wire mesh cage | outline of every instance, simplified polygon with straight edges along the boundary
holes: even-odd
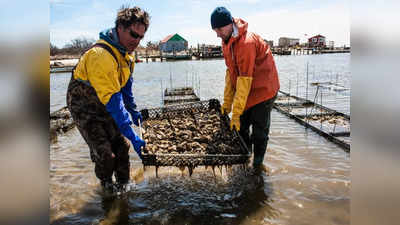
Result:
[[[143,150],[142,161],[145,166],[188,166],[190,167],[204,165],[210,166],[223,165],[244,164],[248,162],[251,154],[248,149],[242,138],[236,130],[231,131],[229,128],[229,116],[220,114],[220,102],[216,99],[209,100],[149,109],[145,109],[141,111],[144,119],[143,126],[145,133],[144,138],[148,144]],[[207,127],[212,129],[212,134],[205,137],[195,137],[184,139],[177,139],[175,132],[179,132],[177,127],[186,129],[182,133],[188,132],[190,128],[198,132],[200,124],[204,125],[208,121],[207,118],[212,118],[219,125],[215,126],[207,123]],[[168,139],[174,139],[173,146],[172,144],[167,148],[175,151],[169,151],[161,143],[166,143],[169,141],[154,139],[151,141],[149,137],[157,135],[159,131],[157,126],[165,122],[169,133],[164,136]],[[192,118],[193,124],[188,125],[184,124],[185,118]],[[186,150],[179,152],[179,147],[186,143]],[[199,151],[203,145],[203,151]],[[195,124],[199,125],[196,129]],[[196,141],[200,142],[196,144]]]
[[[175,88],[169,89],[170,88],[165,89],[164,94],[164,96],[172,96],[189,95],[194,95],[194,89],[191,87],[183,87],[179,88]]]
[[[164,105],[178,104],[185,103],[201,101],[199,100],[201,99],[194,94],[190,95],[175,95],[165,96],[164,99]]]

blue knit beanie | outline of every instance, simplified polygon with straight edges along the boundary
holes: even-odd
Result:
[[[232,23],[233,21],[233,19],[230,12],[224,7],[218,7],[212,12],[211,17],[211,23],[212,29],[219,28],[227,25]]]

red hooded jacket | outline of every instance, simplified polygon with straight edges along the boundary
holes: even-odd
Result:
[[[234,18],[234,23],[238,30],[238,35],[234,37],[233,33],[227,44],[222,41],[223,52],[226,65],[229,71],[231,84],[235,90],[236,88],[237,76],[247,76],[253,78],[249,94],[246,105],[245,110],[257,104],[267,100],[275,96],[277,93],[280,87],[277,70],[275,64],[269,45],[258,35],[251,32],[247,32],[248,23],[241,19]]]

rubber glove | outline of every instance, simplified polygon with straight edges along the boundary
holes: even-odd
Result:
[[[127,107],[128,112],[131,114],[132,119],[133,123],[137,126],[139,126],[139,119],[141,123],[143,122],[143,118],[140,112],[129,107]]]
[[[240,115],[239,117],[235,116],[235,118],[233,115],[230,123],[230,129],[232,130],[234,129],[238,131],[240,130]]]
[[[106,109],[111,115],[118,127],[122,134],[132,142],[134,149],[140,158],[142,157],[141,154],[141,146],[145,146],[145,142],[136,134],[131,126],[132,122],[129,117],[129,114],[125,106],[124,106],[122,93],[118,92],[118,93],[113,94],[109,101],[106,105]]]
[[[235,95],[233,101],[233,106],[232,117],[230,126],[231,130],[232,130],[235,125],[236,129],[236,130],[240,130],[240,117],[242,114],[244,110],[247,103],[247,99],[250,92],[253,77],[239,76],[237,80],[236,89]]]
[[[139,126],[139,119],[142,123],[143,119],[143,118],[140,112],[138,111],[137,110],[137,106],[135,100],[135,99],[133,96],[132,90],[133,84],[133,78],[134,77],[130,76],[126,84],[121,90],[123,100],[125,107],[130,114],[133,122],[136,126]]]
[[[232,104],[234,96],[234,90],[231,81],[229,73],[229,71],[227,68],[226,73],[225,80],[224,97],[224,101],[222,106],[221,107],[221,114],[228,114],[231,112]]]
[[[124,125],[121,129],[121,131],[131,142],[135,151],[139,157],[141,160],[142,158],[141,149],[146,145],[145,141],[140,138],[134,131],[132,127],[128,125]]]

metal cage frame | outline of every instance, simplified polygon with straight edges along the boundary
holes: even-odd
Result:
[[[191,167],[198,166],[211,166],[224,165],[243,164],[247,163],[251,155],[251,153],[238,131],[234,130],[232,134],[235,140],[239,142],[240,149],[243,154],[160,154],[150,154],[146,148],[143,148],[142,153],[142,163],[146,166],[187,166]],[[144,120],[155,120],[184,114],[192,109],[205,109],[209,110],[214,109],[220,114],[220,102],[216,99],[209,99],[211,100],[201,101],[190,103],[167,106],[163,107],[141,110],[142,115]],[[229,125],[229,117],[226,115],[222,115],[221,118],[226,125]]]

